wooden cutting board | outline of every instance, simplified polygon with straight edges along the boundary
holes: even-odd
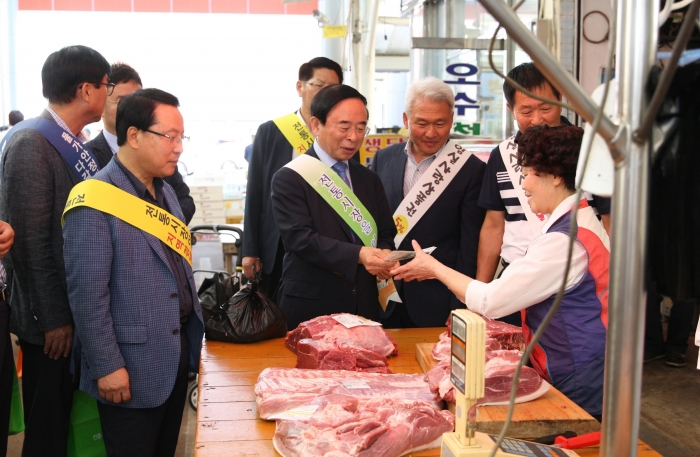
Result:
[[[508,429],[507,436],[515,438],[536,438],[566,431],[574,431],[579,435],[594,432],[600,430],[600,423],[552,386],[545,395],[533,401],[516,405],[514,410],[513,419]],[[493,434],[499,434],[504,423],[507,413],[507,406],[479,406],[477,420],[477,431]],[[438,363],[432,356],[432,349],[435,343],[418,343],[415,350],[416,360],[425,373]]]

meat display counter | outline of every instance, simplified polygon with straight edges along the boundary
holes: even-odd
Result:
[[[261,371],[269,367],[281,367],[294,368],[297,356],[285,347],[283,338],[256,343],[241,345],[209,341],[204,342],[200,367],[195,457],[234,456],[278,456],[271,441],[275,431],[275,421],[259,420],[253,388]],[[546,395],[534,401],[516,405],[514,420],[509,430],[509,437],[532,438],[572,430],[580,434],[592,432],[601,428],[599,423],[553,387]],[[386,330],[398,344],[399,355],[390,359],[389,368],[395,373],[424,373],[428,350],[438,339],[439,334],[445,332],[444,328],[431,328]],[[483,431],[499,433],[506,410],[506,406],[483,406],[479,408],[478,428]],[[642,457],[661,457],[658,453],[640,441],[637,456]],[[440,457],[440,448],[410,454],[416,457]],[[598,456],[598,447],[591,447],[575,451],[582,457]]]

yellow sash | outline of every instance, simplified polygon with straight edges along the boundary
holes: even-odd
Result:
[[[290,144],[298,154],[303,154],[309,150],[313,144],[314,140],[314,136],[310,132],[306,126],[297,115],[296,113],[292,113],[279,118],[272,120],[277,126]]]
[[[111,184],[98,180],[91,179],[82,182],[73,187],[68,197],[62,216],[62,225],[66,214],[71,209],[81,206],[86,206],[114,216],[131,225],[159,239],[180,255],[192,266],[191,237],[186,224],[168,212],[141,199]]]

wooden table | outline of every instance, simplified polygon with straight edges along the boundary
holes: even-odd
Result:
[[[234,456],[278,456],[272,445],[272,439],[275,429],[275,421],[263,421],[258,417],[253,388],[259,374],[264,369],[270,367],[294,367],[297,356],[283,346],[283,338],[252,344],[242,345],[205,341],[202,351],[199,381],[199,392],[195,446],[195,457]],[[443,328],[387,330],[398,344],[399,356],[390,360],[390,367],[393,372],[408,373],[423,373],[415,357],[417,344],[436,342],[444,327]],[[478,422],[496,420],[504,407],[483,406],[480,412]],[[577,417],[585,427],[589,426],[590,417],[579,409],[572,408],[565,413]],[[640,441],[638,457],[660,457],[660,455]],[[537,408],[535,402],[516,406],[516,414],[532,414]],[[439,448],[411,454],[415,456],[436,457],[440,455]],[[576,451],[583,457],[598,456],[597,447]],[[550,430],[554,433],[563,430]]]

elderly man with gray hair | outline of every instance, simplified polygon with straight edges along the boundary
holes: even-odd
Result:
[[[409,131],[409,142],[396,144],[379,151],[374,158],[370,168],[380,175],[398,233],[395,239],[396,248],[400,250],[413,250],[411,242],[414,238],[423,247],[435,246],[434,256],[441,262],[466,275],[476,275],[476,263],[480,229],[486,212],[477,206],[485,167],[483,162],[449,137],[453,126],[454,94],[448,85],[436,78],[430,77],[409,86],[405,99],[404,125]],[[444,326],[451,310],[465,306],[437,280],[428,280],[420,282],[395,282],[395,288],[400,301],[389,301],[381,320],[385,328],[429,327]]]

